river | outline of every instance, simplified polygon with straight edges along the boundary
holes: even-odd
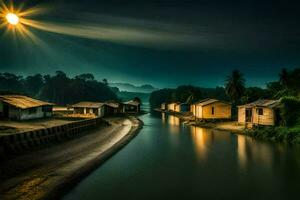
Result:
[[[300,146],[290,146],[259,141],[246,136],[185,125],[181,123],[177,117],[157,114],[145,114],[140,118],[145,124],[139,135],[120,151],[83,180],[62,199],[68,200],[81,199],[87,200],[102,199],[106,200],[119,199],[193,199],[285,199],[299,198],[300,184]]]

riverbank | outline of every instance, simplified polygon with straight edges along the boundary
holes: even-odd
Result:
[[[176,112],[163,111],[157,108],[156,112],[157,111],[173,115],[179,118],[182,123],[195,126],[217,130],[225,131],[229,131],[234,133],[246,135],[260,140],[275,142],[295,144],[300,144],[300,125],[292,127],[285,127],[267,126],[263,127],[263,126],[250,129],[245,128],[245,126],[240,124],[235,121],[220,121],[210,122],[200,121],[196,121],[195,118],[187,113],[184,114]]]
[[[3,162],[0,166],[1,177],[0,190],[0,199],[59,199],[62,194],[66,192],[75,185],[84,177],[94,169],[115,153],[132,139],[139,131],[142,127],[142,122],[133,117],[124,118],[124,117],[107,118],[106,120],[111,124],[107,127],[103,126],[93,130],[81,137],[47,148],[25,154]]]

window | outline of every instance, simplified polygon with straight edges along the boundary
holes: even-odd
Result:
[[[215,112],[214,108],[215,107],[212,107],[211,114],[214,115],[214,110]]]
[[[263,109],[261,108],[257,108],[257,114],[259,115],[263,115]]]

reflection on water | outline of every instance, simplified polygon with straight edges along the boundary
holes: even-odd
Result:
[[[168,123],[171,125],[179,126],[180,124],[180,119],[179,118],[172,115],[169,115],[168,118]]]
[[[144,128],[131,142],[84,180],[77,185],[64,199],[70,200],[119,199],[125,198],[132,199],[178,199],[215,199],[270,199],[274,200],[291,199],[292,195],[299,195],[300,165],[300,148],[264,142],[242,135],[238,135],[225,131],[219,131],[180,124],[179,118],[167,114],[157,115],[144,115],[140,118],[145,124]]]
[[[238,162],[241,169],[245,169],[246,168],[247,160],[246,143],[246,139],[247,139],[246,137],[241,135],[237,135],[237,146]]]
[[[161,115],[162,123],[165,124],[166,122],[166,113],[163,113],[162,111]]]
[[[206,159],[207,155],[208,145],[212,143],[213,143],[213,133],[208,129],[206,129],[194,126],[191,126],[191,134],[195,147],[196,153],[200,161]]]
[[[274,149],[280,149],[280,146],[267,145],[264,143],[255,140],[249,137],[242,135],[236,135],[237,139],[237,152],[239,167],[244,170],[247,168],[247,164],[250,162],[260,163],[265,168],[271,168],[274,163],[273,164],[274,153],[275,153]]]

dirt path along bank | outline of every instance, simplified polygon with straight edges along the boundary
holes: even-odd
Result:
[[[108,119],[111,126],[99,128],[86,135],[49,148],[29,153],[1,163],[0,170],[0,176],[1,180],[0,187],[0,199],[55,199],[59,198],[61,194],[65,192],[73,186],[82,178],[98,166],[133,138],[141,127],[142,123],[134,117],[128,118],[112,118]]]

